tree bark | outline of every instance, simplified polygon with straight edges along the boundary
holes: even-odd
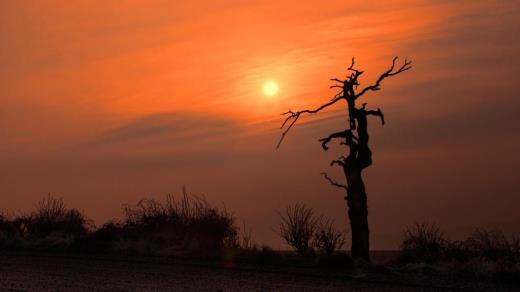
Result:
[[[370,261],[369,248],[369,233],[368,216],[367,197],[364,184],[362,177],[361,170],[354,167],[346,165],[344,169],[347,180],[348,188],[346,200],[348,208],[348,214],[351,227],[351,256],[356,259],[361,259],[368,262]]]

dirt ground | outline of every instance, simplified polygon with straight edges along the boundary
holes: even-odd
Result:
[[[372,283],[345,277],[332,277],[307,275],[299,273],[260,271],[248,269],[214,267],[198,265],[173,263],[146,258],[115,258],[64,256],[0,255],[0,291],[441,291],[437,289]]]

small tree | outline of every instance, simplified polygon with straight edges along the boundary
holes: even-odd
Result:
[[[335,78],[331,80],[337,83],[330,88],[339,88],[339,92],[330,101],[312,110],[307,109],[295,112],[291,110],[283,114],[287,116],[281,127],[284,130],[277,146],[278,148],[289,131],[303,114],[315,114],[341,101],[346,101],[346,129],[331,134],[327,137],[319,140],[324,150],[328,150],[328,143],[335,139],[340,139],[342,145],[347,147],[348,153],[331,162],[331,166],[337,165],[342,168],[346,179],[346,184],[337,183],[325,173],[323,175],[332,185],[344,189],[347,194],[346,198],[351,228],[352,244],[351,253],[353,257],[369,261],[369,233],[367,199],[364,182],[362,176],[363,170],[372,164],[372,153],[369,147],[368,122],[368,116],[380,117],[383,126],[385,121],[383,113],[380,109],[367,111],[365,102],[360,106],[356,104],[359,98],[369,92],[380,90],[382,81],[388,77],[394,76],[411,69],[411,61],[406,60],[402,66],[396,68],[397,57],[395,57],[390,68],[381,75],[374,84],[358,91],[359,78],[364,72],[354,68],[355,63],[353,57],[351,65],[346,70],[351,73],[344,79]]]
[[[301,256],[309,255],[313,250],[311,245],[317,224],[317,220],[314,216],[313,210],[300,203],[297,203],[293,206],[287,206],[285,210],[284,214],[279,213],[281,220],[280,227],[280,235],[286,242],[289,245]]]

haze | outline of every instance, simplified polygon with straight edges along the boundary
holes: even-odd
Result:
[[[317,140],[340,128],[344,121],[338,114],[339,106],[320,119],[306,119],[290,133],[280,150],[275,150],[284,111],[319,105],[334,95],[329,78],[344,76],[352,56],[356,56],[358,67],[365,70],[363,81],[367,84],[389,66],[393,56],[408,57],[414,61],[414,70],[384,82],[382,91],[367,95],[368,105],[385,111],[387,123],[383,128],[373,120],[371,130],[374,164],[366,173],[373,250],[396,248],[405,226],[418,222],[435,222],[453,237],[464,237],[475,227],[499,227],[509,233],[519,233],[520,101],[518,96],[520,9],[517,1],[436,1],[419,0],[363,2],[355,1],[179,1],[124,0],[120,1],[12,1],[0,1],[0,207],[12,211],[29,211],[47,193],[63,197],[69,206],[81,209],[98,224],[121,215],[121,206],[146,197],[161,199],[168,193],[178,194],[184,184],[192,194],[203,195],[212,203],[223,204],[252,229],[256,241],[282,247],[276,232],[277,212],[289,203],[302,202],[331,217],[345,230],[348,224],[342,191],[332,187],[318,174],[327,170],[339,180],[342,176],[328,167],[329,161],[340,154],[339,146],[324,153]],[[280,86],[276,98],[265,97],[262,85],[272,79]]]

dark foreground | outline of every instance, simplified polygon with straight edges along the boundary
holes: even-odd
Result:
[[[457,290],[446,287],[421,287],[423,285],[400,283],[378,279],[361,274],[354,277],[346,275],[332,275],[321,272],[317,274],[310,271],[275,271],[267,269],[261,269],[230,267],[225,268],[212,265],[177,263],[163,259],[139,257],[98,257],[42,255],[14,255],[0,255],[0,291],[191,291],[434,291]]]

